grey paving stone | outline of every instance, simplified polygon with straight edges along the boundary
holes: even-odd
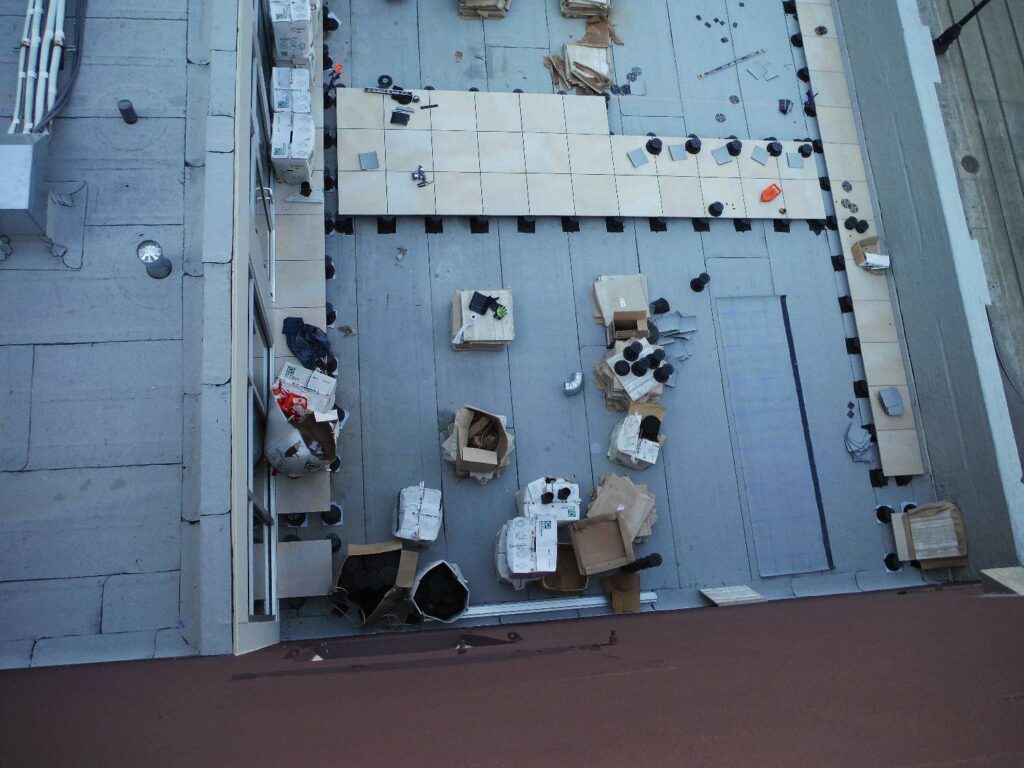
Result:
[[[209,24],[210,34],[209,43],[211,50],[232,51],[236,49],[238,33],[238,6],[232,3],[215,2],[202,4],[205,12],[209,17]]]
[[[204,655],[230,653],[232,648],[232,591],[230,514],[207,516],[194,523],[182,522],[182,570],[181,575],[182,633],[190,645],[199,648]]]
[[[152,658],[154,654],[155,631],[108,634],[46,638],[38,641],[33,651],[31,666],[36,667],[129,660]]]
[[[209,76],[210,88],[208,114],[233,116],[235,107],[235,80],[236,56],[234,51],[210,50]]]
[[[4,512],[0,519],[0,581],[66,578],[176,569],[179,561],[179,521],[181,505],[181,468],[175,465],[158,466],[68,469],[5,474],[2,479]]]
[[[198,655],[198,650],[186,642],[178,627],[157,630],[155,638],[155,658],[166,658],[192,656]]]
[[[154,170],[137,169],[130,172],[119,170],[92,170],[87,173],[89,185],[89,206],[86,222],[90,225],[112,225],[135,224],[144,225],[183,224],[183,210],[182,169],[179,163],[177,167]]]
[[[220,115],[212,115],[207,118],[206,139],[206,145],[209,152],[232,152],[234,148],[234,118]]]
[[[25,668],[30,665],[32,651],[35,641],[33,640],[18,640],[14,641],[6,641],[0,642],[0,669],[8,669]]]
[[[84,265],[80,271],[13,270],[5,273],[0,283],[0,343],[18,344],[87,342],[179,338],[181,334],[181,285],[182,227],[148,227],[87,227],[85,233]],[[155,239],[175,266],[171,276],[160,282],[149,278],[136,256],[136,247],[143,239]]]
[[[210,69],[208,64],[189,63],[186,70],[187,90],[187,114],[190,118],[186,120],[185,137],[185,162],[187,166],[203,166],[205,162],[207,121],[202,118],[208,114],[210,93],[209,86]]]
[[[859,591],[855,574],[851,573],[826,573],[799,577],[794,577],[791,582],[793,593],[798,597],[819,596],[833,594],[851,593]]]
[[[155,341],[74,345],[51,345],[37,348],[33,392],[33,413],[29,468],[91,467],[181,462],[181,341]]]
[[[204,266],[203,287],[202,354],[201,383],[208,385],[220,385],[229,381],[231,376],[232,294],[232,266],[228,264],[209,263]]]
[[[217,386],[204,385],[200,396],[199,411],[199,453],[194,458],[199,461],[200,482],[198,515],[221,515],[230,510],[231,445],[230,424],[231,414],[230,389],[229,385]],[[193,512],[188,509],[186,517]]]
[[[18,470],[24,467],[28,459],[28,448],[33,355],[33,348],[26,346],[0,346],[0,471]]]
[[[176,626],[179,615],[179,571],[157,573],[131,574],[116,574],[109,577],[104,585],[102,613],[102,633],[111,633],[160,629]]]
[[[233,214],[234,154],[208,153],[206,157],[203,204],[204,209],[203,218],[202,258],[204,263],[227,263],[231,261],[233,250]]]
[[[100,608],[103,578],[84,578],[0,583],[0,616],[4,617],[0,625],[0,641],[21,640],[72,634],[92,634],[100,632]]]
[[[856,572],[856,580],[858,588],[863,591],[874,591],[923,586],[926,582],[922,576],[921,572],[908,566],[904,566],[900,571],[893,573],[887,572],[882,563],[882,556],[879,554],[877,570]]]

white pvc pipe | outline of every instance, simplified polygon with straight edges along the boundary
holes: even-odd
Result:
[[[26,70],[27,77],[26,81],[24,105],[25,119],[23,130],[26,133],[31,132],[32,124],[32,113],[34,109],[36,83],[38,75],[37,70],[39,57],[41,20],[43,9],[43,0],[32,0],[32,21],[29,52]]]
[[[66,0],[57,0],[56,22],[53,45],[54,49],[52,55],[48,77],[48,84],[45,108],[40,114],[40,118],[53,107],[57,92],[57,84],[58,74],[63,53],[65,40],[64,25],[66,9]]]
[[[29,39],[33,2],[29,0],[26,10],[25,19],[19,53],[18,84],[11,124],[7,133],[16,133],[21,120],[21,115],[23,104],[23,97],[26,80],[26,68],[28,49],[30,43]]]
[[[48,0],[42,41],[40,47],[35,98],[31,114],[31,125],[37,124],[44,112],[47,89],[51,51],[54,37],[56,0]]]

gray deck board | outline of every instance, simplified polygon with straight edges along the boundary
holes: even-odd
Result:
[[[352,68],[349,74],[349,84],[361,87],[376,85],[377,77],[383,74],[389,74],[396,84],[412,87],[419,85],[421,80],[418,11],[416,3],[369,3],[356,1],[351,5],[352,51]]]
[[[472,86],[484,88],[488,79],[483,59],[485,49],[482,22],[462,19],[453,22],[449,7],[431,2],[419,2],[419,48],[421,80],[414,85],[431,85],[440,90],[465,90]]]
[[[780,139],[788,139],[806,136],[808,131],[807,120],[800,106],[804,99],[806,86],[792,75],[802,64],[795,61],[797,54],[789,42],[791,17],[779,13],[775,3],[744,2],[740,0],[727,0],[728,21],[737,25],[732,31],[733,48],[737,57],[765,47],[766,53],[738,66],[739,94],[743,102],[750,137],[760,138],[772,135]],[[755,79],[746,68],[756,64],[767,67],[779,73],[773,80]],[[787,116],[778,110],[778,101],[784,98],[792,100],[795,106]]]
[[[662,463],[668,483],[667,491],[672,513],[681,586],[700,586],[748,582],[751,574],[722,383],[722,373],[709,291],[696,295],[689,290],[689,280],[705,268],[700,236],[687,226],[670,226],[669,233],[654,233],[637,228],[637,240],[642,272],[647,276],[653,297],[665,296],[674,309],[697,317],[699,329],[692,339],[693,356],[681,364],[678,384],[664,399],[669,403],[663,430],[667,440]],[[672,344],[666,348],[672,357]]]
[[[356,278],[358,282],[358,334],[363,461],[363,480],[367,536],[371,542],[391,538],[391,514],[399,488],[423,481],[436,488],[442,476],[438,437],[434,348],[429,270],[426,245],[421,221],[402,219],[395,235],[377,235],[372,220],[358,220],[356,232]],[[406,247],[411,255],[400,262],[395,257],[398,246]]]
[[[562,232],[558,219],[544,219],[536,221],[536,234],[519,234],[512,219],[500,219],[498,224],[502,256],[502,269],[505,285],[513,291],[521,322],[517,323],[517,338],[509,348],[509,378],[512,388],[517,440],[517,466],[521,485],[544,475],[561,474],[585,478],[590,469],[587,424],[582,401],[578,398],[566,398],[562,392],[564,379],[584,366],[574,332],[577,320],[573,299],[573,280],[569,260],[568,236]]]
[[[471,234],[464,221],[450,220],[444,234],[426,238],[427,253],[410,254],[407,258],[429,258],[434,345],[436,359],[438,427],[445,429],[456,409],[464,405],[472,405],[507,417],[509,427],[514,427],[512,394],[509,379],[509,356],[507,351],[455,351],[450,348],[452,299],[456,290],[502,288],[503,283],[497,233],[493,231],[484,235]],[[445,547],[431,546],[422,563],[444,555],[461,566],[476,602],[488,602],[515,599],[513,589],[498,582],[494,564],[494,538],[501,525],[516,514],[512,498],[518,486],[517,478],[518,444],[515,444],[509,470],[483,487],[471,479],[456,479],[453,465],[442,464],[442,490],[446,513],[444,519]],[[518,296],[514,295],[514,311],[518,313]]]
[[[875,499],[868,477],[868,465],[855,463],[846,451],[843,439],[848,426],[847,403],[854,401],[851,358],[845,350],[843,323],[837,300],[836,275],[831,266],[827,243],[807,230],[801,229],[788,234],[771,232],[767,234],[776,293],[786,296],[812,444],[818,469],[818,480],[836,568],[840,570],[854,570],[873,567],[884,553],[877,535],[874,514]],[[870,408],[863,415],[863,423],[871,422]]]
[[[828,568],[812,477],[814,469],[809,465],[794,379],[788,365],[790,356],[783,324],[783,308],[776,297],[717,298],[716,309],[721,330],[731,407],[758,566],[762,577],[824,570]]]

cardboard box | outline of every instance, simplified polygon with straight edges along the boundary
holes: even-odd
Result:
[[[271,160],[277,177],[283,182],[289,184],[300,184],[311,180],[313,156],[315,147],[315,126],[312,116],[308,114],[285,112],[274,113],[271,141]]]
[[[354,558],[363,558],[367,564],[372,564],[375,557],[397,552],[397,558],[393,556],[388,560],[396,560],[396,576],[393,583],[384,585],[382,596],[376,606],[362,606],[355,604],[359,611],[364,624],[382,623],[390,625],[404,623],[405,619],[416,610],[409,599],[417,571],[418,553],[404,548],[401,541],[395,541],[361,545],[351,544],[335,579],[334,601],[336,605],[350,596],[351,579],[347,577],[350,571],[345,565]]]
[[[272,111],[277,112],[288,112],[308,114],[311,112],[311,98],[310,75],[308,70],[304,68],[286,67],[273,67],[272,72]]]
[[[541,585],[545,590],[560,594],[581,594],[588,588],[589,578],[579,572],[575,552],[572,545],[568,543],[558,543],[557,548],[557,560],[556,571],[552,574],[547,574],[542,577]]]
[[[276,60],[303,60],[308,56],[314,37],[314,22],[318,17],[319,1],[310,4],[309,0],[269,0],[269,12],[274,33]]]
[[[518,491],[516,495],[517,513],[521,516],[529,517],[538,516],[553,516],[559,526],[581,520],[581,499],[578,485],[570,482],[565,478],[544,477],[537,479]]]
[[[453,296],[451,317],[452,325],[452,348],[458,350],[495,350],[502,349],[515,338],[515,312],[512,292],[505,289],[479,289],[479,293],[493,297],[506,308],[506,315],[498,320],[490,310],[483,314],[471,312],[470,306],[473,296],[477,291],[471,290],[457,291]],[[457,336],[474,314],[472,324],[466,327],[461,338]]]
[[[441,560],[424,565],[417,573],[411,590],[412,600],[418,611],[424,618],[448,623],[452,623],[462,617],[468,607],[470,593],[468,583],[458,565],[449,561]]]
[[[592,298],[596,321],[606,326],[610,323],[615,312],[649,312],[649,299],[646,278],[641,273],[631,275],[599,275],[592,285]]]
[[[632,536],[623,527],[623,522],[615,512],[596,515],[589,513],[584,520],[571,525],[570,534],[580,573],[587,576],[619,568],[636,560],[632,544]]]
[[[623,521],[623,530],[628,534],[630,543],[637,543],[644,538],[643,532],[654,509],[654,498],[646,486],[634,484],[629,478],[619,475],[611,475],[602,478],[587,512],[587,519],[594,515],[615,514]]]
[[[441,528],[443,511],[442,494],[440,490],[426,488],[422,481],[418,486],[412,486],[402,489],[399,494],[394,534],[396,538],[415,543],[430,543],[435,541]]]
[[[641,311],[615,311],[612,318],[606,327],[606,337],[608,348],[612,347],[617,340],[631,340],[637,338],[646,339],[649,333],[648,319],[649,315],[647,310]]]
[[[291,418],[300,418],[308,413],[326,412],[332,410],[335,402],[337,379],[321,372],[308,369],[296,363],[285,363],[280,370],[273,389],[275,397],[284,408],[284,395],[288,392],[292,397],[288,399],[289,407],[285,409]]]
[[[876,235],[854,243],[851,247],[851,253],[856,264],[872,272],[884,272],[890,265],[890,257],[878,253],[878,239]]]
[[[485,474],[496,472],[508,456],[509,448],[508,436],[502,417],[475,407],[465,406],[456,413],[455,421],[458,449],[456,467],[460,472]],[[498,440],[496,449],[492,451],[469,446],[470,432],[474,418],[479,414],[489,418],[498,428]]]
[[[624,466],[636,469],[645,469],[655,464],[660,454],[660,447],[664,444],[665,436],[659,433],[657,442],[640,437],[641,422],[646,416],[653,416],[663,423],[665,412],[663,408],[654,405],[635,403],[630,406],[628,414],[613,430],[607,455],[610,460]]]
[[[554,573],[557,567],[557,525],[552,517],[517,517],[505,524],[498,533],[495,549],[496,567],[500,578],[510,583],[517,589],[522,589],[527,582],[537,580],[546,573]]]
[[[967,546],[966,533],[961,514],[957,506],[950,499],[920,506],[903,513],[896,513],[891,517],[898,558],[904,562],[917,560],[923,570],[966,566],[967,562]]]
[[[605,593],[609,596],[614,613],[637,612],[641,610],[640,594],[641,594],[639,573],[621,573],[621,572],[602,578],[602,587]]]

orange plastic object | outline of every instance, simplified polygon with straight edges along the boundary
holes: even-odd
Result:
[[[761,192],[761,202],[768,203],[775,199],[782,191],[780,186],[776,183],[772,183]]]

